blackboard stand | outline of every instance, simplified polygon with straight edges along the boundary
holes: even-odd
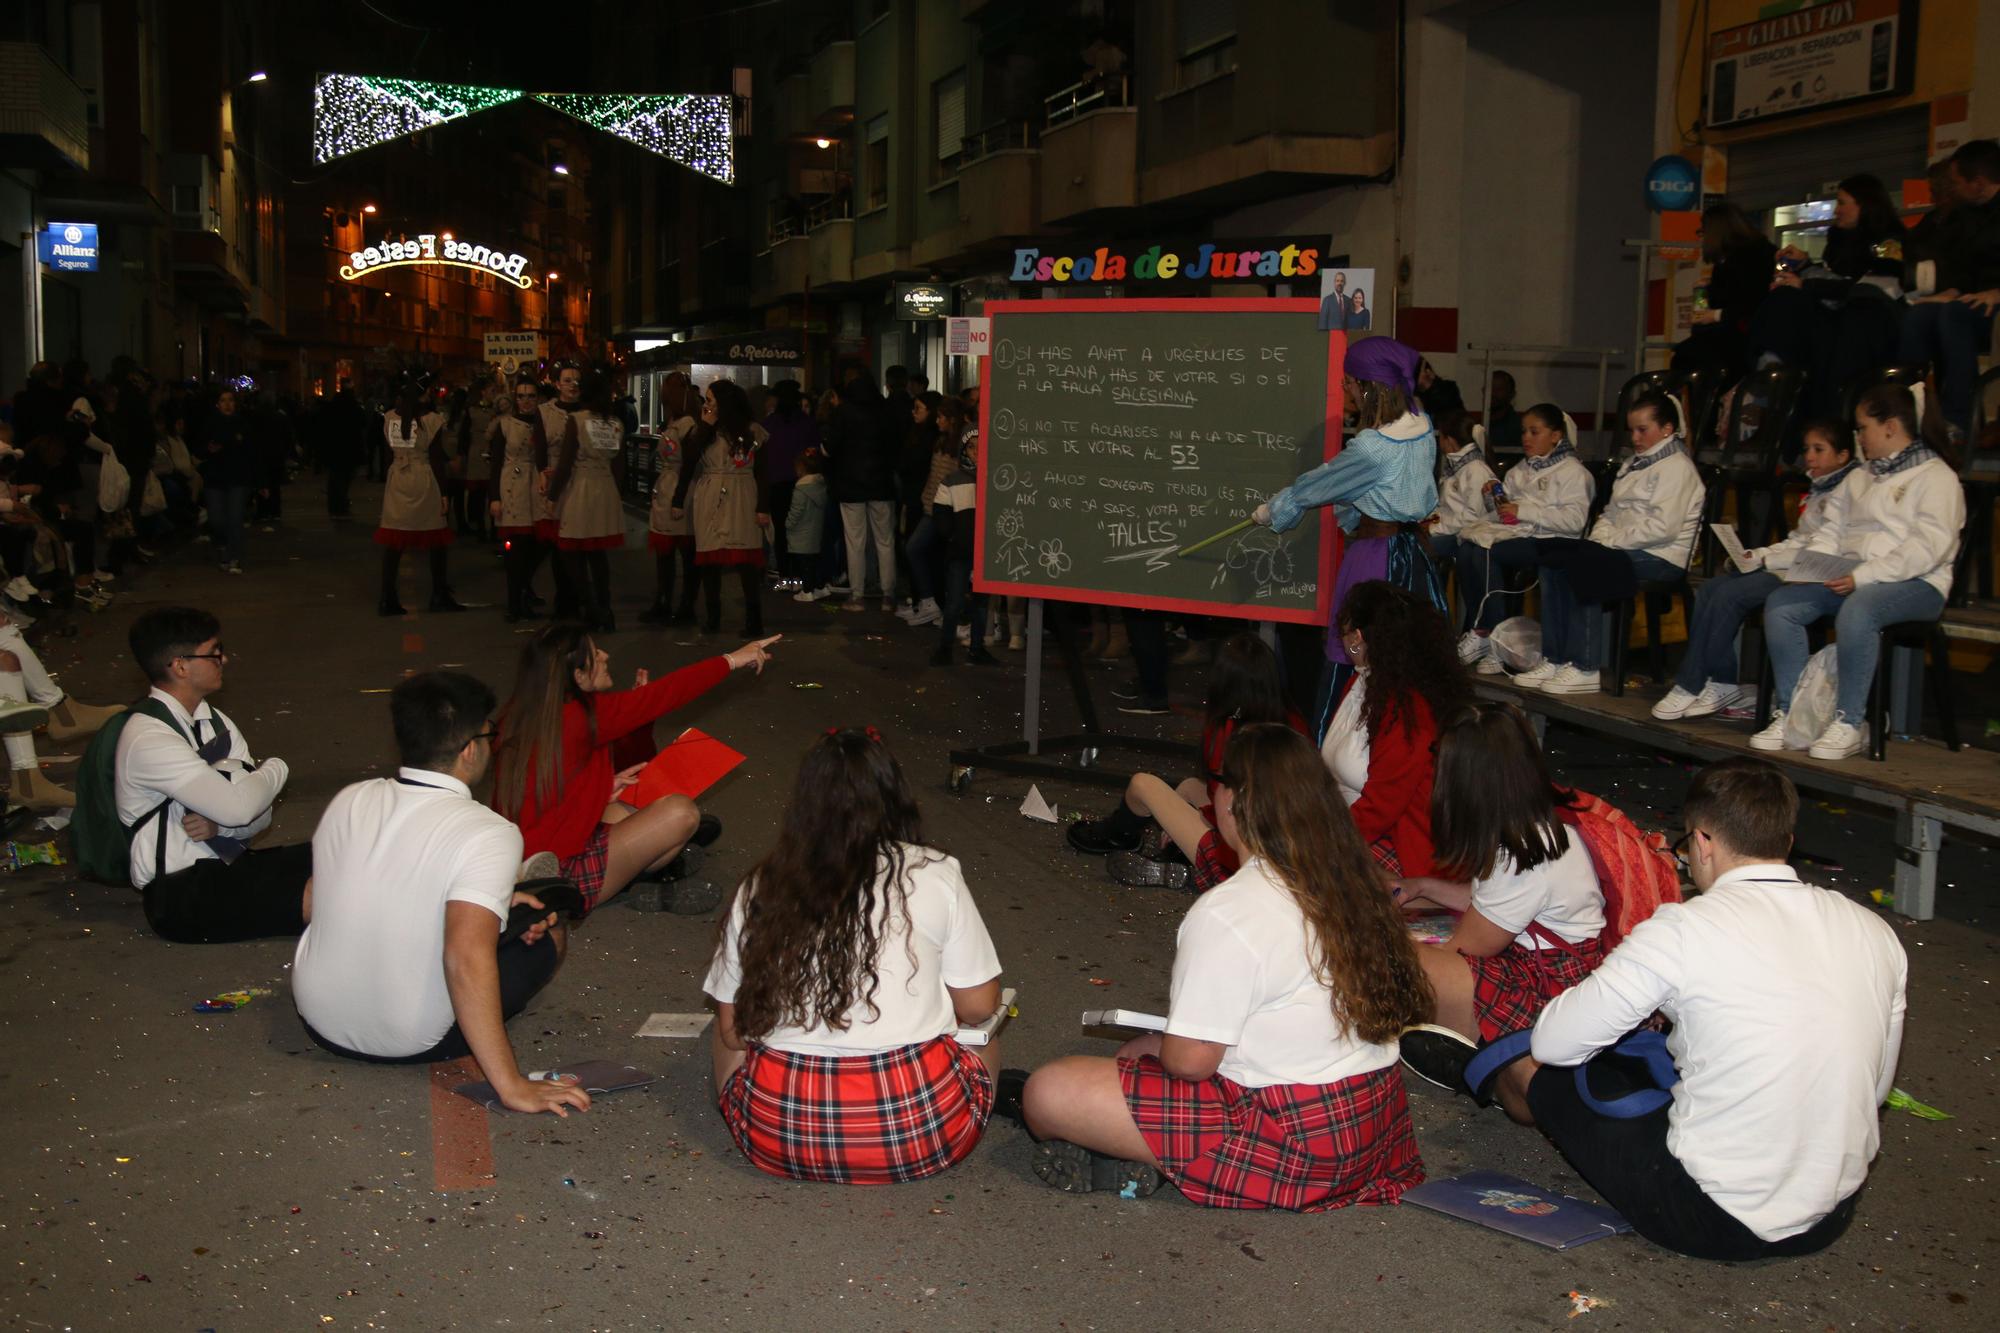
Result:
[[[1123,789],[1137,766],[1100,767],[1098,762],[1104,750],[1184,760],[1196,757],[1192,745],[1157,738],[1120,735],[1102,731],[1074,630],[1068,621],[1059,617],[1055,630],[1083,730],[1077,733],[1046,738],[1040,736],[1043,652],[1045,637],[1045,602],[1031,598],[1028,609],[1022,739],[951,751],[949,787],[954,793],[963,794],[979,769],[1014,775],[1055,779]],[[1073,762],[1058,756],[1074,755]]]

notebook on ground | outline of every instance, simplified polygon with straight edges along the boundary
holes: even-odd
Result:
[[[1490,1171],[1474,1171],[1450,1179],[1432,1180],[1403,1194],[1402,1202],[1444,1213],[1557,1250],[1563,1250],[1631,1230],[1631,1224],[1610,1208],[1547,1191],[1517,1178]]]
[[[626,803],[640,809],[669,794],[696,798],[744,761],[745,756],[697,729],[688,728],[648,763],[635,784],[619,797]]]
[[[657,1076],[635,1067],[602,1060],[578,1062],[528,1074],[529,1079],[539,1081],[557,1081],[565,1079],[577,1083],[594,1097],[644,1086],[656,1080]],[[484,1080],[455,1086],[451,1091],[491,1110],[504,1110],[492,1085]]]

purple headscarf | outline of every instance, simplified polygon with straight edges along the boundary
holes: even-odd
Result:
[[[1422,357],[1413,349],[1389,336],[1377,336],[1353,343],[1348,347],[1344,367],[1345,373],[1357,379],[1384,384],[1400,389],[1407,395],[1415,395],[1415,379]]]

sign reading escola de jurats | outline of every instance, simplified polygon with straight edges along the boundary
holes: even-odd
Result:
[[[983,592],[1266,620],[1324,624],[1333,582],[1335,527],[1317,510],[1285,535],[1254,526],[1182,556],[1180,552],[1241,522],[1263,501],[1338,450],[1345,334],[1318,330],[1315,299],[993,300],[984,307],[993,324],[983,382],[975,587]]]

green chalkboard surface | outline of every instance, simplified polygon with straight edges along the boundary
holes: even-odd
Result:
[[[1332,584],[1333,531],[1316,510],[1288,534],[1253,528],[1183,557],[1176,553],[1240,522],[1264,499],[1325,459],[1337,444],[1344,335],[1317,329],[1317,301],[1308,299],[989,301],[992,346],[983,377],[975,588],[983,592],[1303,623],[1324,623]]]

